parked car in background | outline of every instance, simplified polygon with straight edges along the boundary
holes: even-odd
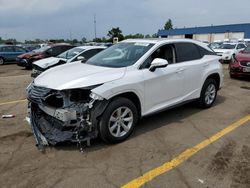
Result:
[[[38,60],[50,57],[55,57],[64,52],[74,47],[74,46],[66,44],[54,44],[56,45],[46,46],[45,46],[41,48],[25,54],[23,54],[17,57],[16,60],[18,64],[18,66],[26,67],[27,69],[31,69],[32,67],[33,62],[37,61]]]
[[[105,49],[106,49],[106,47],[98,46],[79,46],[81,47],[76,47],[64,52],[56,57],[44,58],[46,59],[39,60],[33,63],[33,69],[31,75],[31,76],[35,78],[36,77],[46,70],[47,70],[53,67],[67,63],[69,63],[79,61],[86,61],[93,56]]]
[[[7,64],[5,63],[11,62],[15,62],[16,58],[20,55],[28,52],[29,51],[21,47],[12,45],[0,45],[0,65]]]
[[[244,77],[250,77],[250,46],[248,46],[248,47],[236,54],[229,64],[229,73],[231,78]]]
[[[222,42],[212,42],[214,43],[210,43],[208,46],[212,49],[215,50],[213,49],[217,49],[224,43]]]
[[[90,143],[90,139],[96,138],[98,136],[106,142],[113,143],[117,143],[123,141],[130,136],[138,120],[142,117],[179,105],[196,100],[201,108],[210,108],[216,100],[217,92],[221,87],[223,82],[223,73],[222,66],[219,61],[220,58],[204,43],[192,40],[182,39],[132,39],[123,41],[110,47],[94,56],[84,63],[75,63],[62,65],[46,71],[35,79],[27,88],[27,97],[29,101],[29,110],[30,118],[26,118],[30,123],[39,148],[42,149],[44,145],[54,145],[60,142],[68,141],[80,143],[85,142]]]
[[[246,47],[247,46],[243,43],[224,43],[218,48],[213,50],[217,53],[217,55],[221,56],[222,61],[225,62],[230,62],[232,59],[233,55],[237,54],[240,51],[244,50]]]

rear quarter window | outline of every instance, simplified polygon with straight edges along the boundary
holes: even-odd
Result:
[[[202,57],[206,55],[215,55],[217,54],[213,51],[210,51],[200,46],[198,46],[201,56]]]
[[[177,63],[182,62],[195,60],[203,58],[202,57],[199,49],[195,44],[189,43],[176,43],[175,45],[177,57]]]

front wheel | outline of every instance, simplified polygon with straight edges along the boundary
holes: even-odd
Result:
[[[0,65],[3,65],[5,63],[3,58],[0,57]]]
[[[218,87],[216,81],[213,79],[207,79],[204,84],[202,88],[201,95],[199,99],[199,106],[203,108],[210,108],[213,104],[215,101],[216,100]]]
[[[128,99],[119,97],[111,101],[111,102],[106,109],[101,117],[99,127],[99,134],[102,140],[108,143],[118,143],[123,141],[129,137],[133,131],[134,127],[138,120],[138,113],[137,109],[133,103]]]

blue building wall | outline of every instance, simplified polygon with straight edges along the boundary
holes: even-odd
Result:
[[[199,27],[185,28],[166,30],[159,30],[158,35],[164,37],[165,35],[165,37],[169,35],[176,35],[195,34],[203,34],[214,33],[218,33],[237,32],[244,32],[245,34],[245,38],[250,38],[250,23],[246,23],[248,24],[242,24],[224,25],[213,26]]]

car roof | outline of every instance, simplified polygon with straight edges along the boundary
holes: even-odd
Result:
[[[147,43],[160,44],[173,43],[177,43],[184,42],[196,44],[208,50],[212,50],[208,47],[207,48],[207,44],[197,40],[189,39],[176,39],[160,38],[152,38],[148,39],[128,39],[120,42],[132,42],[137,43],[135,42],[141,43],[139,42],[143,43]]]
[[[78,46],[74,48],[79,48],[83,50],[87,50],[96,49],[105,49],[108,47],[102,46]]]
[[[49,45],[47,45],[51,47],[60,46],[73,46],[73,45],[66,43],[58,43]]]

